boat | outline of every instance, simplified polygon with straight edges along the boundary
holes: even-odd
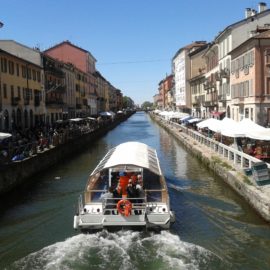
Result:
[[[175,221],[175,217],[174,213],[170,208],[170,204],[168,191],[165,179],[162,173],[157,155],[156,150],[143,143],[137,142],[125,142],[111,149],[99,163],[90,175],[87,181],[84,193],[79,196],[77,210],[74,219],[73,227],[82,231],[100,230],[104,229],[119,228],[136,229],[134,228],[153,229],[169,229],[171,224]],[[138,191],[131,196],[126,187],[133,187],[133,190]],[[120,188],[122,192],[118,192]]]

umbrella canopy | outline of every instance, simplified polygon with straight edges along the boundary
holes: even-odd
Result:
[[[196,125],[198,126],[196,127],[201,128],[207,128],[211,129],[209,128],[210,126],[214,127],[212,126],[219,125],[220,123],[220,121],[214,118],[209,118],[205,120],[204,120]]]
[[[10,133],[1,133],[0,131],[0,140],[2,140],[8,138],[12,136]]]
[[[241,129],[245,132],[246,136],[252,139],[259,140],[270,140],[270,130],[269,128],[265,128],[257,124],[251,120],[247,118],[245,118],[239,122],[239,125]]]
[[[109,112],[101,112],[100,115],[103,116],[111,116],[113,115]]]
[[[236,138],[237,137],[246,137],[246,135],[243,131],[239,125],[239,123],[234,120],[230,118],[225,117],[224,119],[219,122],[221,122],[220,126],[221,128],[220,133],[224,136]]]

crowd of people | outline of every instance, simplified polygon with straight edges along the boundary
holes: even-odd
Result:
[[[0,141],[0,167],[11,162],[23,160],[27,158],[35,156],[37,154],[50,149],[56,147],[60,144],[66,143],[70,140],[75,139],[84,134],[92,132],[112,121],[111,119],[99,117],[98,119],[80,118],[56,122],[52,125],[40,124],[32,128],[23,129],[19,127],[15,127],[10,131],[11,137],[1,140]]]

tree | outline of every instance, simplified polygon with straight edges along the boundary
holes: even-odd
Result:
[[[133,108],[134,106],[134,102],[130,97],[124,96],[123,99],[123,108]]]
[[[141,108],[141,109],[146,110],[153,109],[153,103],[149,102],[150,101],[146,101],[142,103]]]

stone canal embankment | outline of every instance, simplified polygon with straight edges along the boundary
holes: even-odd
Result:
[[[215,144],[212,148],[210,144],[201,143],[201,140],[197,140],[186,131],[186,127],[176,124],[171,123],[156,115],[150,114],[151,118],[177,138],[186,149],[190,153],[196,157],[206,166],[219,176],[231,187],[248,202],[251,207],[264,219],[270,223],[270,184],[263,186],[258,186],[252,177],[253,176],[247,176],[241,165],[245,162],[250,163],[256,162],[256,160],[246,156],[240,158],[237,155],[237,151],[233,149],[227,151],[228,158],[220,154],[221,150],[217,149]],[[232,158],[229,157],[232,152]],[[227,150],[229,148],[224,146]],[[225,152],[223,148],[222,153]]]
[[[129,113],[131,114],[124,115],[105,125],[88,133],[83,134],[80,136],[57,146],[40,152],[30,157],[20,161],[15,161],[0,167],[0,195],[6,194],[12,190],[17,188],[23,184],[29,184],[30,179],[33,180],[33,176],[38,176],[38,174],[56,165],[57,163],[65,161],[67,158],[90,147],[95,141],[103,136],[108,132],[113,129],[121,123],[129,118],[133,113]],[[34,180],[38,182],[38,178]]]

